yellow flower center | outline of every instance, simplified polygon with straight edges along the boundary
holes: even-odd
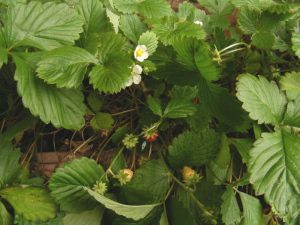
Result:
[[[133,76],[135,74],[134,71],[131,71],[131,75]]]
[[[140,49],[139,48],[136,52],[137,57],[142,57],[143,53],[144,52]]]

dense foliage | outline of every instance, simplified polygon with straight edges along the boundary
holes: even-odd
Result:
[[[0,19],[2,26],[0,33],[0,116],[1,120],[0,137],[0,225],[19,224],[97,225],[152,224],[166,225],[187,224],[234,224],[257,225],[277,224],[282,220],[289,225],[300,224],[300,75],[299,71],[300,43],[300,5],[297,1],[261,0],[200,0],[196,2],[183,2],[175,12],[166,0],[40,0],[36,1],[18,0],[0,0]],[[65,162],[63,168],[57,168],[48,181],[38,176],[36,172],[20,165],[34,160],[34,150],[39,151],[38,141],[43,136],[53,136],[54,149],[56,134],[62,130],[81,136],[85,143],[101,143],[88,158],[78,151],[81,146],[70,151],[71,162]],[[108,146],[115,149],[115,156],[107,167],[99,163],[99,158]]]

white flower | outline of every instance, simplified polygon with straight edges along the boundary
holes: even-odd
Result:
[[[134,83],[135,84],[139,84],[141,81],[141,75],[140,75],[142,72],[142,67],[139,65],[135,65],[132,70],[131,75],[132,75],[126,85],[126,86],[130,86]]]
[[[194,24],[198,25],[203,26],[203,22],[201,21],[194,21]]]
[[[134,56],[138,61],[143,62],[145,58],[146,59],[147,59],[149,55],[147,51],[147,47],[144,45],[138,45],[135,50],[134,52]]]

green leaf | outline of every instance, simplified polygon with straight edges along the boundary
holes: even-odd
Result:
[[[278,4],[278,2],[276,2],[276,4],[271,0],[265,0],[269,3],[269,2],[273,3],[268,6],[270,6],[267,10],[272,13],[280,14],[281,13],[285,14],[287,12],[292,12],[299,9],[300,3],[298,2],[292,2],[294,3],[289,2],[288,4],[285,2],[281,2],[284,4]]]
[[[98,60],[94,56],[84,49],[76,47],[65,47],[57,48],[45,54],[42,59],[38,64],[37,72],[38,77],[44,80],[49,84],[56,84],[59,89],[64,87],[69,88],[75,87],[76,88],[81,85],[88,67],[91,63],[95,64],[99,64]]]
[[[66,211],[70,213],[81,213],[87,210],[92,210],[99,203],[94,199],[83,189],[82,185],[89,187],[93,187],[96,182],[100,180],[104,172],[103,168],[94,161],[96,160],[89,159],[85,157],[81,157],[81,159],[74,158],[71,163],[65,163],[63,168],[57,168],[55,172],[52,176],[50,180],[49,188],[52,192],[51,191],[51,196],[55,198],[55,202],[60,205],[61,209]],[[101,181],[107,183],[104,176]]]
[[[242,157],[242,159],[244,163],[248,163],[250,159],[249,152],[253,147],[254,140],[249,138],[245,138],[243,139],[230,139],[230,141],[236,148]]]
[[[100,223],[102,220],[105,209],[106,208],[101,205],[97,205],[94,209],[90,210],[84,212],[79,214],[75,213],[71,214],[67,214],[63,219],[64,225],[74,225],[93,224],[100,224]]]
[[[120,54],[117,58],[120,57],[121,59],[124,53],[121,53],[126,43],[126,39],[120,34],[116,34],[113,32],[105,32],[107,33],[100,34],[99,37],[100,46],[98,50],[98,57],[101,63],[102,62],[104,65],[106,62],[110,62],[105,58],[109,57],[108,58],[110,57],[109,54],[115,55]],[[129,60],[128,58],[127,61]]]
[[[231,160],[230,150],[228,144],[227,137],[225,133],[222,133],[220,137],[221,141],[221,144],[220,151],[216,157],[216,159],[214,161],[220,169],[226,169],[228,166]]]
[[[124,13],[130,13],[136,10],[142,15],[148,18],[155,17],[162,17],[170,15],[172,11],[170,6],[166,1],[162,0],[114,0],[114,5],[118,10],[123,12]]]
[[[129,133],[130,131],[129,127],[123,127],[118,129],[117,129],[113,135],[112,139],[113,143],[117,144],[118,143],[122,141],[125,136],[125,134]]]
[[[198,91],[196,85],[195,87],[185,86],[174,86],[173,91],[173,95],[174,93],[175,98],[179,98],[184,99],[188,101],[191,101],[197,97],[197,93]]]
[[[262,216],[263,216],[261,203],[260,203],[259,199],[256,198],[250,195],[246,194],[242,192],[239,192],[239,194],[241,198],[242,203],[244,212],[244,225],[261,224],[262,222]]]
[[[284,117],[284,121],[283,121],[285,125],[287,125],[300,128],[300,95],[298,95],[298,97],[293,101],[288,103],[287,108],[287,110]]]
[[[165,17],[161,19],[149,19],[144,22],[150,23],[153,27],[154,28],[152,30],[165,45],[171,45],[176,37],[194,37],[198,39],[204,39],[206,35],[206,34],[202,27],[193,23],[185,22],[177,22],[176,18],[174,17]]]
[[[114,158],[111,160],[115,162],[114,163],[111,167],[111,171],[116,174],[119,170],[122,170],[127,168],[127,166],[125,158],[123,154],[118,155],[118,152],[116,152]],[[116,156],[117,158],[115,161]]]
[[[205,131],[209,126],[209,124],[211,121],[211,117],[210,117],[205,109],[202,105],[195,105],[197,106],[197,110],[195,113],[195,115],[188,116],[186,119],[186,121],[195,131],[200,133],[201,132]]]
[[[234,95],[228,93],[228,89],[222,88],[217,84],[213,84],[203,79],[201,79],[198,85],[198,91],[199,89],[198,98],[202,103],[204,108],[209,112],[209,114],[215,117],[219,120],[229,125],[241,125],[244,120],[244,116],[245,112],[241,107],[242,104],[238,101]]]
[[[85,190],[99,202],[103,204],[105,207],[114,211],[118,214],[126,217],[127,218],[131,218],[135,220],[138,220],[144,218],[153,208],[157,206],[158,205],[135,205],[137,206],[127,205],[121,204],[103,196],[94,191],[86,187],[81,187]]]
[[[157,198],[159,202],[160,201],[164,200],[167,191],[168,191],[170,184],[167,172],[161,160],[151,160],[151,161],[147,163],[146,167],[138,170],[138,173],[135,174],[131,180],[127,185],[129,189],[130,188],[149,191],[154,195],[156,201]]]
[[[239,222],[240,222],[241,218],[240,217],[241,213],[239,208],[235,194],[233,190],[233,187],[229,186],[228,185],[226,192],[225,192],[222,197],[223,199],[222,207],[221,205],[222,221],[227,225],[235,224]]]
[[[164,206],[164,210],[162,214],[161,213],[161,217],[160,220],[159,225],[169,225],[167,214],[166,208]]]
[[[94,112],[98,112],[102,107],[104,103],[105,100],[104,99],[101,95],[94,93],[90,93],[88,97],[87,98],[88,103],[91,108]]]
[[[21,213],[27,220],[31,220],[33,221],[37,220],[46,221],[50,218],[51,219],[55,217],[56,207],[54,203],[54,199],[52,198],[47,190],[41,187],[37,187],[31,186],[23,188],[19,186],[13,187],[8,187],[4,189],[0,190],[0,195],[5,199],[13,206],[15,211],[19,214]]]
[[[14,5],[20,2],[22,3],[26,3],[26,0],[1,0],[0,3],[3,3],[5,5]]]
[[[177,118],[186,117],[189,115],[193,115],[197,109],[195,105],[191,102],[190,102],[185,99],[177,99],[175,98],[170,101],[166,107],[163,115],[164,117],[173,118]]]
[[[295,14],[291,13],[287,13],[283,14],[271,13],[267,11],[263,11],[265,12],[262,12],[258,22],[258,29],[261,31],[267,31],[271,30],[277,26],[279,26],[282,24],[279,22],[283,21],[286,21]]]
[[[13,58],[16,64],[15,78],[17,81],[18,94],[22,97],[24,107],[29,108],[31,112],[34,116],[40,116],[41,120],[46,123],[50,122],[57,128],[62,126],[68,129],[74,129],[78,130],[85,124],[84,115],[87,107],[83,104],[84,98],[83,94],[79,90],[73,89],[59,89],[54,85],[48,85],[42,80],[36,77],[34,71],[35,68],[30,64],[34,64],[40,59],[41,53],[13,53]]]
[[[16,212],[15,215],[14,224],[23,225],[64,225],[62,218],[64,217],[65,213],[62,211],[61,211],[57,213],[55,218],[49,220],[45,222],[38,221],[40,222],[30,221],[26,220],[23,216],[19,216]]]
[[[169,153],[168,160],[173,169],[179,169],[184,167],[182,166],[200,166],[203,164],[207,164],[210,160],[214,159],[219,151],[220,141],[218,136],[213,130],[209,129],[204,132],[200,133],[196,133],[195,131],[188,131],[182,134],[178,135],[178,137],[173,139],[172,144],[168,149]]]
[[[72,9],[66,4],[56,4],[52,2],[48,2],[42,5],[42,2],[34,1],[27,4],[20,3],[8,8],[7,16],[4,21],[4,33],[7,45],[7,48],[11,49],[20,46],[33,46],[45,50],[50,50],[67,45],[73,45],[75,40],[79,38],[79,35],[82,31],[83,20],[74,9]]]
[[[159,116],[162,116],[162,109],[160,101],[160,99],[149,97],[147,99],[147,103],[149,107],[153,112],[155,114]]]
[[[188,85],[193,87],[198,83],[201,76],[199,72],[190,71],[187,67],[181,64],[173,62],[168,62],[166,63],[161,65],[157,65],[157,70],[153,72],[152,72],[148,74],[152,76],[155,78],[162,79],[166,79],[167,83],[174,84],[178,86],[186,86]]]
[[[140,36],[138,43],[140,45],[146,45],[147,49],[147,51],[149,54],[150,57],[155,51],[158,45],[158,39],[155,33],[151,31],[148,31],[144,33]]]
[[[287,102],[286,97],[283,93],[280,93],[278,88],[275,82],[270,82],[264,77],[260,75],[259,79],[251,75],[243,74],[238,77],[237,90],[237,96],[239,100],[243,102],[243,108],[249,112],[250,119],[257,120],[259,124],[265,123],[269,123],[274,125],[281,123],[286,107]]]
[[[11,142],[5,140],[3,135],[0,135],[0,146],[1,146],[0,150],[1,154],[0,163],[0,187],[4,187],[7,184],[13,182],[18,175],[21,169],[21,168],[18,164],[19,159],[20,155],[20,149],[13,150],[13,147]]]
[[[83,28],[85,37],[87,37],[91,34],[95,33],[99,34],[108,30],[109,26],[108,25],[108,17],[107,17],[105,8],[103,8],[103,4],[98,0],[87,0],[83,1],[79,1],[79,5],[76,5],[76,8],[79,14],[83,16],[84,20],[84,23]]]
[[[114,121],[110,113],[97,112],[95,116],[91,119],[90,123],[94,128],[101,129],[106,129],[112,131],[112,126],[114,123]]]
[[[226,17],[233,14],[235,6],[229,1],[231,0],[197,0],[201,6],[205,7],[212,15],[210,15],[211,19],[215,21],[216,24],[223,29],[226,29],[229,25],[229,19]]]
[[[140,36],[143,33],[147,31],[147,25],[141,21],[141,19],[135,14],[131,15],[121,15],[120,22],[120,29],[124,32],[125,36],[135,43],[138,43]]]
[[[293,71],[294,72],[288,73],[286,73],[285,76],[280,76],[279,85],[280,83],[280,90],[282,91],[286,91],[286,95],[289,101],[290,100],[294,100],[299,94],[300,96],[300,73],[297,73]]]
[[[258,12],[252,8],[248,5],[247,5],[240,8],[238,13],[237,15],[238,19],[237,21],[241,29],[243,30],[245,34],[251,34],[256,32],[257,28],[257,21],[259,16],[259,12]]]
[[[108,54],[104,62],[104,65],[100,65],[93,67],[92,71],[89,73],[90,81],[95,89],[97,88],[100,91],[112,93],[112,94],[118,92],[123,88],[125,88],[128,81],[131,75],[131,70],[130,68],[133,64],[133,62],[128,55],[124,52],[118,52],[116,53]]]
[[[190,211],[185,207],[184,207],[183,203],[178,200],[178,199],[174,197],[169,197],[166,203],[166,209],[169,223],[173,225],[184,225],[182,224],[196,225],[196,223],[192,216]]]
[[[271,49],[275,42],[275,35],[269,32],[263,31],[259,31],[255,33],[251,36],[252,44],[258,47],[258,48],[265,49]]]
[[[11,215],[7,210],[1,201],[0,204],[0,225],[12,225],[13,223],[13,219]]]
[[[256,9],[254,10],[259,11],[264,10],[273,5],[275,5],[274,1],[270,0],[231,0],[232,4],[234,4],[235,7],[248,6],[251,8]]]
[[[5,141],[11,141],[14,137],[19,135],[22,132],[28,129],[34,124],[36,124],[39,119],[38,117],[29,117],[19,122],[15,123],[4,132],[3,136]]]
[[[203,77],[208,81],[214,81],[218,80],[221,76],[221,69],[216,67],[218,66],[218,63],[216,61],[212,61],[213,57],[211,52],[207,49],[205,45],[201,45],[198,50],[195,54],[195,62],[202,76]]]
[[[250,150],[249,170],[251,174],[251,180],[258,195],[264,194],[266,201],[273,206],[276,211],[281,214],[292,214],[299,211],[300,201],[299,193],[300,189],[299,185],[300,179],[300,161],[296,159],[300,158],[300,138],[283,130],[279,130],[273,133],[263,133],[261,138],[254,143],[254,148]]]
[[[195,38],[191,37],[179,37],[181,38],[177,38],[173,41],[172,45],[180,58],[190,69],[194,71],[198,71],[198,68],[195,61],[195,55],[199,48],[204,45],[208,46],[205,42],[200,41]]]
[[[2,33],[2,28],[0,31],[0,70],[1,68],[3,64],[3,63],[7,63],[8,59],[7,49],[5,48],[6,46],[6,44],[3,32]]]
[[[108,9],[106,9],[106,12],[109,19],[113,26],[115,33],[118,33],[119,29],[119,22],[120,16],[119,16],[110,10]]]

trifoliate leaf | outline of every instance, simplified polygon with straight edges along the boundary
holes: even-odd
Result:
[[[196,225],[196,223],[192,216],[191,212],[185,207],[183,203],[176,198],[174,197],[169,197],[166,203],[166,209],[169,223],[173,225],[181,225],[183,224]]]
[[[95,116],[91,119],[90,123],[94,128],[99,129],[106,129],[112,131],[112,126],[114,123],[114,121],[110,113],[97,112]]]
[[[90,93],[88,97],[87,98],[88,103],[91,108],[94,112],[98,112],[102,107],[104,103],[105,99],[100,95],[95,93]]]
[[[238,223],[241,220],[240,215],[241,214],[237,201],[235,194],[232,187],[230,185],[222,196],[223,200],[222,207],[221,205],[222,220],[226,225],[230,225]]]
[[[71,163],[65,163],[63,168],[57,168],[55,172],[52,176],[50,180],[49,188],[52,192],[51,193],[51,197],[55,198],[55,202],[60,205],[61,209],[66,211],[70,213],[79,213],[83,212],[87,210],[92,210],[98,203],[95,199],[88,194],[86,190],[84,190],[82,186],[91,187],[101,178],[104,173],[103,168],[94,161],[96,160],[89,159],[85,157],[81,157],[81,159],[74,158]],[[104,176],[101,181],[107,183]]]
[[[243,74],[238,77],[237,90],[237,96],[239,100],[243,102],[243,108],[249,112],[250,119],[257,120],[259,124],[265,123],[269,123],[274,125],[281,123],[284,114],[287,101],[284,94],[279,92],[277,85],[273,82],[270,83],[265,77],[261,76],[257,78],[251,75]]]
[[[161,201],[164,199],[170,185],[167,172],[161,160],[150,160],[152,161],[148,162],[145,168],[140,168],[136,174],[134,175],[132,179],[126,186],[136,189],[150,191],[154,196],[156,200],[157,201]]]
[[[250,195],[246,194],[242,192],[239,192],[239,194],[241,198],[242,203],[244,212],[244,225],[261,224],[262,220],[263,213],[262,212],[262,207],[260,202],[259,199],[256,198]]]
[[[138,45],[145,45],[147,47],[147,51],[149,54],[150,57],[155,51],[158,45],[158,39],[155,33],[151,31],[148,31],[144,33],[140,36],[138,43]]]
[[[148,106],[152,111],[153,113],[159,116],[162,116],[162,109],[160,101],[160,99],[149,97],[148,96],[147,101]]]
[[[197,93],[198,91],[196,85],[195,87],[185,86],[174,86],[173,91],[173,93],[176,99],[177,98],[186,99],[187,101],[191,101],[197,97]]]
[[[95,33],[99,34],[104,32],[108,30],[108,17],[107,17],[105,8],[103,8],[103,4],[98,0],[86,0],[84,1],[80,1],[78,6],[77,4],[76,7],[77,11],[78,10],[79,14],[83,16],[84,20],[84,26],[83,26],[85,38],[92,34]]]
[[[13,224],[13,219],[11,215],[7,210],[5,206],[4,206],[2,202],[0,202],[0,225],[9,225]]]
[[[230,141],[236,148],[242,157],[243,162],[247,164],[250,159],[249,152],[253,147],[253,144],[255,140],[253,139],[247,138],[243,138],[245,139],[230,139]]]
[[[128,55],[124,52],[118,52],[112,53],[107,55],[104,62],[104,65],[100,65],[93,67],[92,71],[89,73],[90,81],[95,89],[97,88],[100,91],[114,93],[119,92],[123,88],[125,88],[128,81],[131,75],[131,71],[130,67],[134,64]]]
[[[65,47],[57,48],[45,54],[42,59],[38,64],[37,72],[39,77],[45,81],[49,84],[56,84],[59,89],[64,87],[68,88],[77,87],[82,84],[87,68],[89,64],[99,64],[99,61],[91,54],[87,51],[81,48],[67,46],[69,47]]]
[[[14,208],[15,212],[22,215],[28,220],[33,220],[31,221],[39,220],[45,222],[50,218],[54,218],[55,216],[56,207],[54,201],[49,192],[45,189],[41,187],[28,186],[23,188],[20,186],[15,186],[13,187],[8,187],[4,189],[0,190],[0,196],[7,200]]]
[[[132,15],[122,15],[120,19],[120,29],[124,32],[125,36],[135,43],[137,44],[141,34],[147,31],[147,25],[141,21],[141,19],[135,14]]]
[[[14,137],[19,135],[22,132],[28,129],[34,124],[36,124],[39,119],[38,117],[32,117],[34,116],[27,118],[19,122],[15,123],[5,131],[3,135],[4,139],[4,140],[11,141]]]
[[[176,99],[172,99],[167,105],[164,112],[163,117],[173,118],[177,118],[186,117],[189,115],[193,115],[197,109],[195,105],[191,102],[190,102],[185,99],[180,99],[174,98]]]
[[[19,174],[21,169],[23,169],[18,164],[19,159],[20,155],[20,149],[13,150],[13,147],[11,142],[5,140],[3,135],[0,135],[0,145],[1,147],[0,152],[1,156],[0,161],[0,188],[5,186],[5,185],[14,181]]]
[[[284,121],[283,121],[285,125],[287,125],[300,128],[300,95],[298,95],[298,97],[293,101],[295,102],[289,102],[287,106],[287,110],[285,115],[284,117]]]
[[[294,100],[299,94],[300,96],[300,74],[293,71],[294,72],[288,73],[286,73],[285,76],[281,76],[279,82],[281,91],[286,91],[286,95],[289,101],[290,100]]]
[[[215,117],[219,120],[229,125],[241,125],[244,120],[244,116],[245,112],[241,107],[242,103],[239,102],[234,95],[228,93],[228,89],[222,88],[218,84],[213,84],[203,79],[201,79],[198,85],[198,89],[199,91],[198,95],[199,99],[202,103],[205,108],[209,113],[211,115]]]
[[[86,187],[81,187],[86,191],[88,191],[89,195],[93,197],[94,197],[94,199],[103,204],[105,207],[114,211],[118,214],[126,217],[127,218],[133,218],[131,219],[138,220],[144,218],[153,208],[157,206],[156,204],[154,205],[127,205],[121,204],[103,196],[92,190]]]
[[[100,61],[101,62],[103,63],[107,62],[106,57],[109,57],[108,54],[117,55],[115,54],[120,54],[120,56],[116,57],[122,57],[123,52],[122,54],[121,52],[124,47],[126,43],[126,39],[120,34],[116,34],[113,32],[105,32],[107,33],[100,34],[99,37],[99,41],[100,43],[98,51],[98,57]]]
[[[267,203],[271,204],[279,214],[292,214],[299,211],[300,202],[299,191],[300,193],[300,188],[298,184],[300,181],[300,173],[299,171],[300,163],[299,159],[300,155],[300,138],[283,130],[279,130],[273,133],[263,133],[261,138],[257,140],[254,144],[255,147],[250,150],[250,159],[248,163],[251,176],[250,180],[252,181],[255,190],[258,195],[264,194]]]
[[[177,22],[176,18],[172,16],[168,17],[165,17],[160,19],[154,18],[156,19],[149,19],[144,22],[149,23],[153,26],[152,32],[153,31],[158,36],[159,40],[160,40],[166,45],[171,45],[176,37],[183,37],[185,36],[190,37],[194,37],[198,39],[202,39],[205,38],[206,34],[202,27],[193,23],[185,22]]]
[[[211,16],[210,14],[211,20],[215,21],[216,24],[223,29],[226,29],[229,25],[229,19],[226,17],[233,14],[235,6],[234,8],[234,6],[231,2],[230,0],[212,0],[214,1],[208,0],[197,0],[201,6],[205,7],[211,14],[212,12]]]
[[[195,131],[188,131],[184,133],[179,135],[178,137],[173,139],[172,144],[168,149],[169,153],[168,160],[173,169],[179,169],[184,167],[182,166],[199,166],[203,164],[209,163],[210,160],[214,159],[219,151],[220,141],[218,136],[213,130],[209,129],[204,132],[200,133],[196,133]]]
[[[54,85],[49,85],[35,75],[34,71],[36,63],[40,60],[41,53],[14,53],[13,58],[16,64],[15,78],[17,81],[18,94],[22,97],[23,104],[25,107],[30,109],[31,113],[35,116],[39,116],[43,122],[47,123],[51,122],[56,127],[63,127],[69,129],[80,129],[85,124],[84,117],[86,107],[83,102],[84,98],[83,94],[78,90],[74,89],[64,89],[66,88],[59,89]]]
[[[275,42],[275,38],[274,34],[273,34],[269,32],[263,31],[259,31],[255,33],[251,36],[252,44],[256,46],[261,49],[271,49]]]
[[[178,86],[185,86],[190,85],[188,86],[194,87],[199,81],[201,76],[199,72],[191,71],[185,66],[179,63],[169,62],[168,62],[164,64],[157,65],[157,70],[153,72],[152,72],[148,74],[154,77],[154,78],[165,79],[168,83],[177,85]]]
[[[182,2],[182,4],[179,4],[178,7],[178,12],[177,14],[178,18],[184,19],[188,19],[187,18],[193,10],[197,9],[192,3],[186,2]]]
[[[94,209],[85,211],[85,212],[78,214],[77,213],[67,214],[63,219],[63,221],[64,225],[74,225],[93,224],[100,224],[100,223],[102,220],[105,209],[105,207],[101,205],[97,205]]]
[[[211,118],[208,114],[208,113],[205,108],[201,105],[195,105],[197,106],[197,110],[195,113],[195,115],[188,116],[186,119],[187,123],[197,132],[200,132],[198,133],[205,131],[209,126],[210,121],[211,123]]]
[[[72,9],[66,4],[56,4],[53,2],[42,3],[37,1],[33,1],[28,4],[19,3],[13,7],[9,7],[4,22],[4,30],[3,30],[6,40],[7,48],[11,49],[18,46],[33,46],[45,50],[51,50],[55,48],[74,44],[74,40],[78,39],[79,35],[82,31],[83,20],[77,13],[76,11]]]
[[[162,0],[125,0],[127,1],[121,0],[114,0],[114,5],[118,10],[123,12],[124,13],[130,13],[136,10],[142,15],[148,18],[155,17],[162,17],[170,15],[172,11],[170,6],[166,1]]]

